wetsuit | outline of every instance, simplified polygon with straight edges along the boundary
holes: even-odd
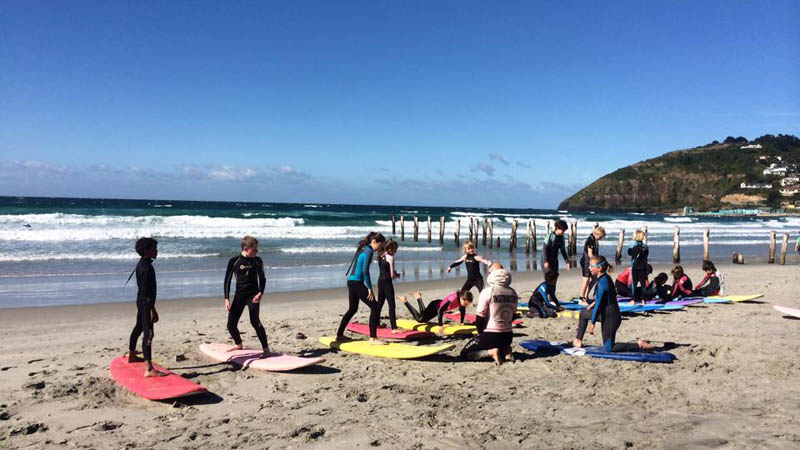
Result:
[[[248,307],[250,322],[256,332],[262,348],[269,348],[265,330],[259,319],[260,304],[252,301],[257,294],[263,295],[266,284],[263,262],[260,257],[249,258],[239,255],[231,258],[228,263],[224,280],[224,298],[230,299],[230,286],[234,275],[236,279],[235,293],[230,305],[227,321],[227,328],[236,345],[242,345],[242,340],[237,326],[245,307]]]
[[[668,302],[671,298],[670,292],[670,288],[668,285],[664,284],[659,285],[654,282],[649,285],[646,291],[645,297],[649,300],[659,299],[659,303],[664,303]]]
[[[629,297],[631,295],[631,291],[630,287],[631,283],[631,268],[627,268],[617,275],[614,283],[617,294],[619,296]]]
[[[582,310],[579,316],[578,328],[576,338],[582,341],[589,322],[595,324],[598,320],[602,322],[602,337],[604,350],[608,352],[615,351],[615,339],[616,333],[621,323],[621,316],[618,304],[616,298],[616,291],[612,282],[611,277],[607,274],[603,274],[598,280],[595,292],[594,304],[591,309]]]
[[[678,299],[686,297],[692,296],[692,284],[691,279],[685,275],[674,283],[671,291],[672,295],[672,299]]]
[[[426,307],[421,298],[416,298],[420,309],[419,312],[408,302],[404,303],[412,316],[416,321],[422,323],[427,322],[433,318],[438,316],[438,323],[440,327],[443,326],[443,317],[446,312],[453,310],[457,308],[460,313],[460,323],[464,324],[466,308],[461,306],[457,291],[453,292],[442,299],[432,301]]]
[[[599,243],[595,237],[594,234],[590,234],[585,241],[584,250],[583,254],[580,261],[582,272],[583,277],[587,278],[591,277],[591,273],[589,269],[590,259],[589,252],[590,248],[592,251],[592,255],[595,256],[599,255]]]
[[[558,235],[552,231],[543,244],[543,261],[548,263],[549,266],[547,271],[558,271],[559,268],[558,255],[559,250],[565,262],[568,262],[568,257],[565,246],[564,235]]]
[[[378,310],[381,311],[384,303],[388,301],[389,309],[389,317],[391,330],[397,329],[396,319],[395,294],[393,284],[393,279],[395,275],[393,264],[393,255],[385,254],[377,258],[380,271],[378,282]]]
[[[467,279],[460,290],[468,291],[473,287],[477,287],[480,293],[484,288],[484,281],[480,271],[480,263],[490,265],[491,261],[484,258],[478,255],[465,254],[460,258],[449,266],[451,269],[459,266],[464,262],[467,269]]]
[[[136,304],[137,306],[137,320],[130,336],[129,347],[131,354],[135,353],[136,346],[139,336],[143,334],[142,345],[143,356],[146,361],[151,361],[151,347],[154,336],[153,315],[154,305],[156,300],[157,288],[155,271],[152,265],[152,259],[148,258],[142,257],[136,267],[135,272],[138,288]]]
[[[647,261],[649,254],[649,248],[641,241],[637,241],[628,249],[628,253],[631,258],[631,298],[636,302],[641,302],[644,298],[647,282],[647,271],[648,265]]]
[[[692,296],[697,296],[706,297],[718,295],[720,291],[720,283],[716,273],[707,273],[704,277],[692,291]]]
[[[556,296],[556,286],[543,282],[534,290],[534,291],[529,300],[528,305],[531,313],[538,312],[539,318],[556,317],[556,310],[561,306]]]
[[[369,327],[370,337],[377,338],[377,328],[379,324],[380,314],[380,309],[377,301],[368,301],[368,290],[372,289],[372,285],[369,270],[373,255],[373,250],[368,244],[358,255],[347,278],[348,296],[349,304],[348,309],[342,318],[337,332],[337,336],[344,336],[344,332],[347,325],[358,310],[359,300],[364,302],[370,309]]]
[[[512,330],[512,323],[519,298],[514,289],[510,287],[511,277],[504,269],[496,269],[489,274],[489,288],[481,292],[478,302],[476,320],[476,325],[479,335],[473,338],[465,345],[460,354],[462,358],[469,359],[469,354],[485,350],[498,349],[500,359],[503,360],[512,342],[513,335]]]

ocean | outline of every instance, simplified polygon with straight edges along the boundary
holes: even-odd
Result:
[[[0,308],[134,301],[136,293],[135,280],[123,287],[138,258],[133,249],[136,238],[150,235],[159,241],[159,256],[155,264],[158,280],[158,300],[222,296],[222,282],[227,260],[239,252],[239,242],[246,233],[258,237],[267,272],[267,293],[345,286],[345,273],[358,241],[370,231],[379,231],[392,238],[391,214],[398,218],[396,240],[400,240],[400,216],[405,217],[405,235],[396,258],[401,280],[452,278],[454,289],[460,286],[465,270],[446,273],[447,266],[461,254],[453,239],[457,219],[461,221],[461,244],[467,240],[469,218],[493,219],[495,237],[501,237],[500,249],[479,245],[478,252],[517,271],[541,270],[541,247],[535,256],[524,254],[526,220],[535,219],[539,248],[545,236],[545,222],[560,218],[578,222],[578,253],[595,222],[605,227],[609,235],[601,243],[600,252],[613,260],[619,229],[626,229],[626,248],[635,229],[647,226],[652,262],[670,263],[674,226],[681,227],[681,254],[683,264],[699,273],[703,231],[711,230],[711,260],[729,261],[734,250],[746,255],[746,261],[766,260],[770,230],[778,232],[778,245],[783,232],[792,235],[791,248],[800,228],[800,217],[700,218],[631,213],[575,213],[551,210],[361,205],[218,202],[183,201],[0,197]],[[517,252],[508,252],[512,220],[519,220]],[[413,217],[420,217],[419,243],[412,240]],[[445,217],[445,244],[438,245],[439,219]],[[427,216],[431,216],[433,242],[427,243]],[[378,265],[372,264],[375,277]]]

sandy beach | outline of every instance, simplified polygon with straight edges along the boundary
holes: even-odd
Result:
[[[266,295],[261,314],[273,350],[326,358],[322,365],[292,373],[269,373],[212,363],[197,351],[202,342],[229,342],[221,298],[161,301],[153,353],[158,363],[208,388],[211,393],[174,402],[152,402],[137,397],[116,385],[108,373],[109,360],[124,353],[135,318],[135,303],[0,310],[0,448],[165,448],[246,449],[307,448],[494,449],[517,448],[797,448],[800,444],[800,386],[798,382],[800,321],[784,318],[772,305],[799,307],[796,266],[722,266],[728,294],[764,293],[763,299],[749,303],[696,306],[683,311],[635,316],[625,319],[616,339],[622,342],[643,338],[660,345],[670,341],[679,360],[672,364],[643,364],[563,356],[537,357],[517,345],[524,339],[572,340],[575,329],[574,319],[528,319],[516,331],[514,349],[517,362],[496,367],[488,361],[462,362],[456,357],[465,340],[455,337],[456,349],[435,357],[410,361],[374,358],[328,350],[318,343],[319,336],[332,335],[347,303],[344,288]],[[458,287],[452,280],[397,284],[398,293],[421,288],[429,301]],[[578,292],[580,271],[563,272],[557,289],[560,298],[570,298]],[[515,274],[512,286],[519,292],[533,290],[541,278],[540,272]],[[240,325],[246,344],[258,345],[245,313]],[[690,277],[700,279],[699,268],[687,263]],[[355,319],[365,322],[368,309],[362,305]],[[588,344],[599,344],[599,335],[587,337]],[[408,312],[399,304],[398,315],[407,318]],[[299,330],[308,337],[303,341],[294,337]]]

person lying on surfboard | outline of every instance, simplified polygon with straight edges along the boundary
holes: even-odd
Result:
[[[415,297],[421,310],[417,311],[409,302],[406,296],[401,296],[397,299],[405,305],[415,320],[422,323],[427,322],[438,316],[439,334],[443,334],[443,316],[447,312],[458,308],[460,313],[460,324],[464,325],[466,307],[472,303],[473,297],[471,291],[457,290],[446,296],[442,299],[438,299],[430,302],[427,306],[422,302],[422,292],[411,292],[410,294]]]
[[[157,258],[158,251],[156,239],[144,237],[137,240],[135,247],[136,251],[140,256],[140,260],[133,273],[129,276],[128,282],[135,273],[138,288],[136,304],[137,304],[137,317],[135,326],[130,334],[128,363],[145,361],[144,377],[165,376],[169,374],[154,369],[152,362],[152,353],[151,349],[154,336],[154,325],[159,319],[155,306],[157,289],[156,276],[152,261]],[[136,353],[136,345],[140,334],[142,338],[142,347],[143,359],[138,357]]]
[[[511,274],[505,270],[500,263],[495,262],[490,267],[487,281],[489,286],[481,292],[479,296],[476,317],[476,327],[479,334],[471,339],[463,348],[460,355],[465,359],[470,359],[470,354],[486,350],[497,366],[506,361],[513,361],[511,346],[513,337],[512,323],[519,299],[515,290],[510,287],[511,279]]]
[[[241,336],[237,326],[245,307],[249,312],[250,322],[256,333],[262,347],[264,357],[270,356],[270,352],[266,332],[259,318],[260,304],[266,285],[263,261],[260,257],[256,256],[258,252],[258,239],[248,235],[241,240],[241,254],[233,257],[228,262],[224,280],[224,300],[225,308],[228,313],[227,322],[227,328],[235,344],[229,351],[239,350],[243,348]],[[230,300],[230,286],[233,276],[237,277],[233,301]]]

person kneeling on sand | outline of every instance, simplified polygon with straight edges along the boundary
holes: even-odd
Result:
[[[510,287],[511,281],[511,276],[500,263],[495,262],[490,266],[487,280],[489,286],[480,292],[478,301],[476,322],[476,326],[479,334],[468,342],[461,351],[461,357],[465,359],[473,359],[475,353],[486,350],[498,366],[507,360],[514,360],[511,351],[512,336],[512,321],[517,308],[518,296],[515,290]]]

